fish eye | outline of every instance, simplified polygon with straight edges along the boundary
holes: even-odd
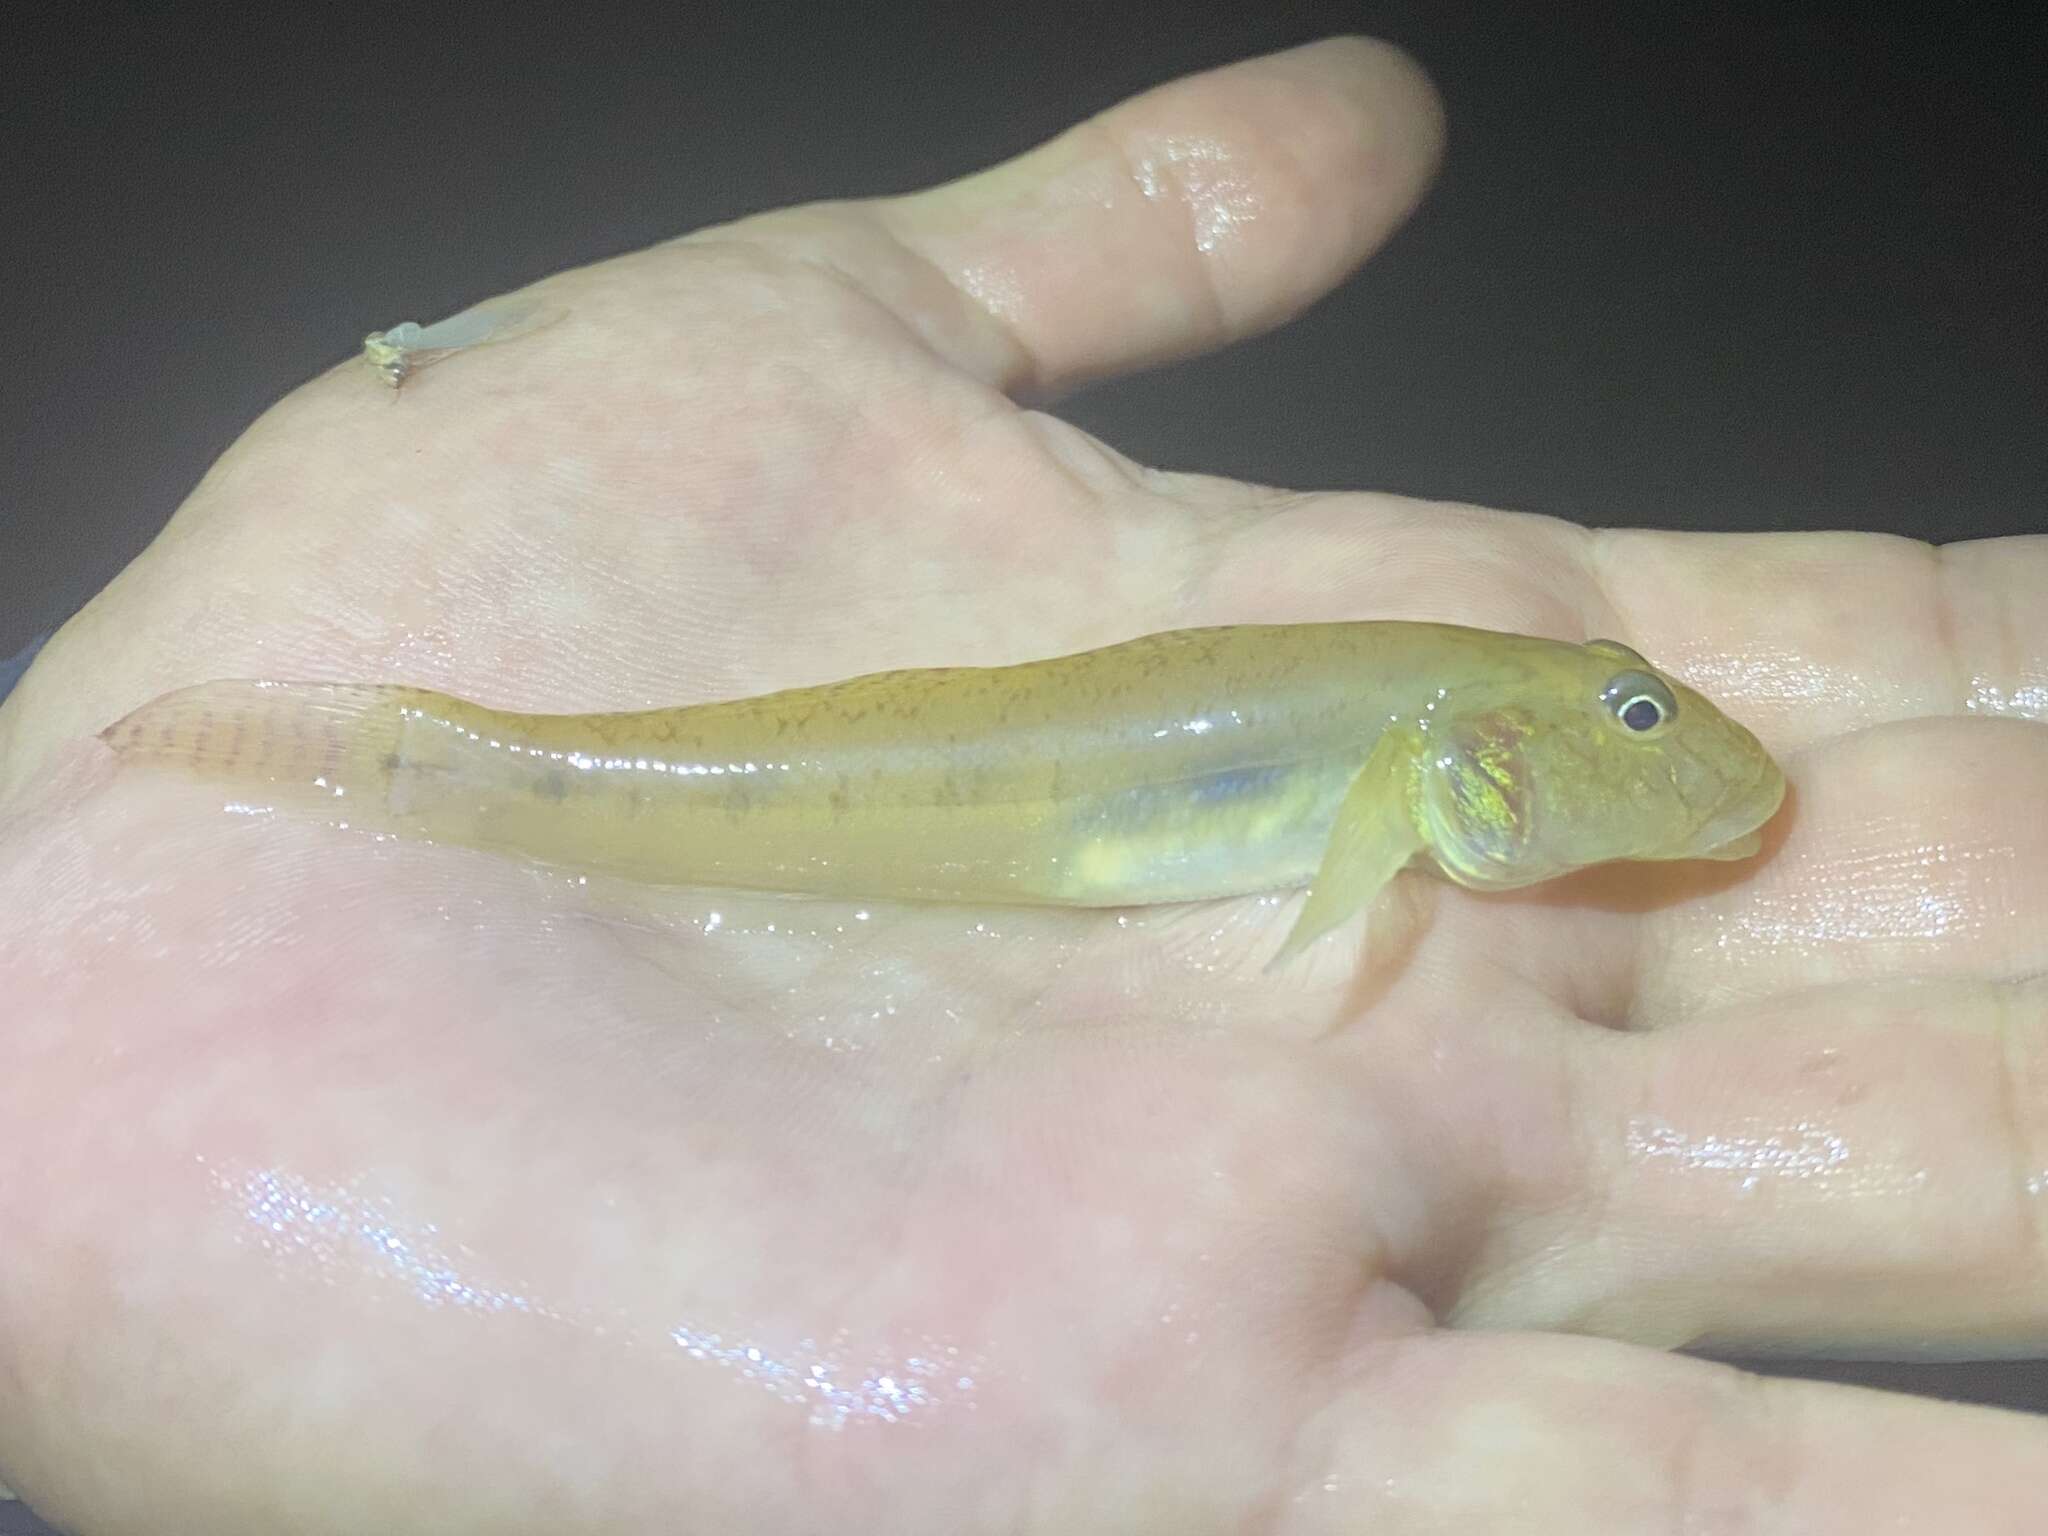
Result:
[[[1630,729],[1640,732],[1651,730],[1663,719],[1661,711],[1654,701],[1645,696],[1638,695],[1623,706],[1619,712],[1619,717]]]
[[[1620,724],[1633,735],[1653,735],[1674,718],[1677,712],[1677,702],[1668,687],[1659,679],[1649,673],[1631,670],[1615,675],[1601,691],[1601,701]]]

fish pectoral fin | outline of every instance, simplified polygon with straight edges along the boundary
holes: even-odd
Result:
[[[1296,922],[1265,970],[1279,969],[1320,938],[1370,905],[1391,879],[1424,846],[1410,810],[1410,789],[1423,746],[1413,732],[1391,730],[1383,733],[1340,804],[1322,860]]]

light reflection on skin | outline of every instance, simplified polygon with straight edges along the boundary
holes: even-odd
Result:
[[[208,1178],[240,1219],[240,1237],[283,1266],[307,1266],[328,1283],[345,1268],[400,1284],[414,1299],[431,1308],[454,1308],[485,1315],[520,1314],[581,1328],[632,1347],[657,1339],[687,1360],[707,1363],[805,1412],[808,1424],[835,1432],[857,1422],[893,1424],[928,1415],[943,1403],[973,1410],[974,1369],[954,1345],[932,1341],[900,1363],[848,1364],[847,1335],[843,1329],[822,1348],[812,1338],[801,1339],[789,1354],[776,1354],[755,1341],[679,1324],[658,1335],[605,1326],[592,1317],[557,1309],[530,1294],[477,1283],[464,1270],[474,1256],[457,1246],[453,1258],[434,1222],[405,1223],[390,1199],[362,1191],[356,1183],[322,1188],[283,1170],[268,1168],[231,1171],[213,1167],[200,1157]]]
[[[1742,909],[1720,915],[1706,944],[1718,950],[1747,949],[1764,954],[1787,949],[1816,952],[1853,944],[1880,942],[1944,943],[1983,927],[1990,917],[2008,917],[2007,882],[2018,863],[2018,850],[2004,845],[1977,847],[1925,842],[1843,856],[1804,881],[1787,877],[1779,886],[1761,888]]]
[[[895,1423],[944,1400],[945,1392],[971,1392],[974,1378],[959,1371],[956,1348],[946,1346],[941,1359],[913,1355],[896,1371],[848,1369],[810,1339],[800,1340],[792,1357],[774,1356],[751,1344],[725,1342],[718,1333],[700,1333],[679,1325],[670,1336],[690,1359],[714,1362],[760,1386],[783,1402],[806,1407],[811,1425],[836,1430],[859,1418]]]
[[[1893,1195],[1925,1184],[1929,1175],[1924,1168],[1904,1168],[1856,1156],[1847,1139],[1827,1126],[1802,1120],[1787,1127],[1753,1131],[1689,1133],[1661,1120],[1645,1118],[1630,1121],[1625,1144],[1632,1161],[1672,1164],[1686,1171],[1721,1172],[1739,1175],[1738,1190],[1749,1194],[1769,1182],[1825,1180],[1845,1193]]]
[[[1732,705],[1780,711],[1788,716],[1795,709],[1809,726],[1816,724],[1813,706],[1838,706],[1852,717],[1884,712],[1889,685],[1883,676],[1822,666],[1796,650],[1747,650],[1739,654],[1718,652],[1672,657],[1674,667],[1687,683],[1718,701]],[[1978,715],[2048,719],[2048,679],[2031,669],[2010,685],[1979,673],[1968,680],[1963,701],[1965,712]]]
[[[1870,709],[1884,694],[1885,680],[1842,669],[1824,667],[1796,650],[1751,648],[1738,653],[1714,652],[1673,656],[1673,666],[1687,684],[1721,703],[1779,705],[1839,704],[1854,709]]]
[[[1151,202],[1178,197],[1187,209],[1197,249],[1210,254],[1233,240],[1264,214],[1263,205],[1238,156],[1223,143],[1194,137],[1166,138],[1134,162],[1134,175],[1143,195]]]
[[[209,1168],[209,1175],[254,1230],[254,1245],[278,1260],[306,1262],[328,1273],[352,1261],[368,1260],[371,1270],[402,1282],[417,1299],[430,1306],[452,1306],[483,1312],[515,1312],[551,1317],[559,1315],[522,1294],[472,1285],[440,1249],[438,1227],[428,1222],[407,1230],[397,1225],[387,1200],[364,1195],[346,1186],[319,1192],[304,1180],[271,1168],[231,1175]]]
[[[2048,720],[2048,680],[2030,680],[2012,688],[2004,688],[1989,678],[1980,675],[1971,678],[1964,708],[1973,713]]]
[[[1802,1121],[1790,1128],[1790,1134],[1776,1132],[1748,1135],[1707,1134],[1694,1136],[1660,1121],[1638,1120],[1630,1123],[1627,1141],[1632,1158],[1670,1160],[1688,1168],[1741,1173],[1740,1189],[1755,1190],[1766,1177],[1803,1179],[1823,1175],[1848,1163],[1851,1154],[1845,1140],[1835,1133]]]

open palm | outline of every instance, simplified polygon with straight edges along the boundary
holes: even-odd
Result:
[[[2048,544],[1943,551],[1872,538],[1597,535],[1551,521],[1362,495],[1308,497],[1152,472],[1016,401],[1277,324],[1346,272],[1412,205],[1437,154],[1434,99],[1398,55],[1345,41],[1174,84],[974,181],[893,202],[780,212],[548,281],[559,324],[418,374],[395,399],[357,365],[310,383],[250,429],[146,555],[71,625],[0,715],[0,1475],[80,1531],[1334,1532],[1732,1530],[2041,1530],[2048,1431],[2025,1417],[1754,1378],[1646,1345],[2010,1353],[2048,1341],[2048,729]],[[230,676],[409,682],[530,711],[652,708],[907,665],[1015,662],[1186,624],[1416,616],[1636,645],[1759,731],[1789,769],[1794,795],[1759,864],[1605,871],[1508,897],[1404,881],[1412,943],[1377,955],[1341,934],[1284,976],[1261,974],[1292,897],[1117,914],[885,908],[632,887],[222,807],[201,788],[115,773],[91,733],[172,686]]]

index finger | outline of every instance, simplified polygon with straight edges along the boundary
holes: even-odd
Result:
[[[1238,490],[1225,540],[1206,527],[1190,534],[1192,569],[1175,572],[1174,590],[1194,594],[1191,622],[1215,623],[1334,618],[1430,619],[1574,640],[1602,636],[1626,642],[1757,732],[1774,752],[1795,753],[1818,741],[1894,720],[1967,715],[2048,721],[2048,536],[2018,537],[1941,546],[1870,533],[1718,534],[1586,529],[1550,518],[1384,496],[1321,494],[1260,502]]]
[[[1940,546],[1875,534],[1670,535],[1624,531],[1595,538],[1589,560],[1599,588],[1633,639],[1652,657],[1758,731],[1774,749],[1790,749],[1892,720],[1967,714],[2048,720],[2048,537],[2019,537]]]

